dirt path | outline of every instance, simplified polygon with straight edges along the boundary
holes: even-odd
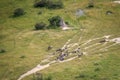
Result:
[[[120,1],[114,1],[114,3],[116,3],[120,4]]]

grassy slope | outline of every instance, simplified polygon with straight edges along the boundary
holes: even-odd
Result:
[[[120,5],[111,4],[109,0],[101,0],[95,1],[96,5],[96,7],[92,9],[85,10],[85,11],[87,15],[85,18],[77,18],[74,16],[74,12],[79,8],[80,8],[84,9],[88,2],[88,0],[75,0],[78,2],[74,3],[73,4],[73,0],[70,0],[64,1],[65,7],[64,9],[56,10],[41,9],[37,9],[33,8],[33,2],[35,1],[29,0],[10,0],[4,1],[6,0],[1,0],[0,3],[0,48],[4,48],[7,52],[3,54],[0,54],[0,79],[3,80],[16,80],[20,75],[29,70],[38,64],[49,52],[46,51],[48,45],[53,45],[55,49],[59,48],[69,39],[74,35],[77,33],[76,37],[74,37],[73,42],[77,41],[80,35],[84,38],[80,42],[90,39],[88,38],[93,38],[111,34],[114,34],[114,37],[118,37],[120,33],[119,23],[120,19],[119,17],[120,15]],[[52,65],[52,66],[47,69],[42,71],[42,73],[46,76],[51,75],[53,78],[53,80],[79,80],[82,78],[74,78],[79,76],[79,74],[83,74],[86,76],[82,79],[85,80],[104,80],[104,78],[109,80],[119,80],[118,76],[120,76],[118,68],[119,69],[120,68],[119,61],[120,56],[119,55],[120,49],[116,50],[114,49],[119,48],[119,45],[118,45],[113,48],[112,48],[107,52],[104,53],[104,56],[100,57],[96,54],[89,56],[84,56],[81,60],[77,59],[67,63],[57,64]],[[52,16],[55,16],[53,15],[58,15],[62,16],[65,20],[69,22],[71,26],[75,26],[73,27],[78,28],[84,27],[87,31],[83,33],[78,30],[63,31],[59,30],[53,30],[37,31],[37,32],[32,30],[35,23],[41,21],[48,23],[47,19]],[[19,7],[23,7],[26,12],[26,15],[16,18],[11,18],[12,13],[14,9]],[[114,12],[114,14],[112,15],[105,15],[106,10],[110,10]],[[40,15],[36,14],[40,11],[44,11],[42,15]],[[30,80],[32,76],[28,76],[25,80]],[[98,72],[93,70],[97,68],[101,68]],[[93,62],[98,62],[99,65],[95,66]],[[23,59],[19,57],[24,56],[26,57]]]

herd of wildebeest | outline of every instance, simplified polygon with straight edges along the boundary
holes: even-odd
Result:
[[[57,55],[55,59],[56,60],[62,61],[66,59],[64,58],[66,58],[70,55],[73,54],[78,56],[79,59],[83,54],[84,56],[84,53],[81,49],[79,44],[79,48],[78,46],[77,48],[73,50],[69,50],[69,47],[65,46],[67,47],[56,49],[55,52],[52,53],[52,55]],[[101,43],[101,44],[109,41],[109,40],[105,38],[105,39],[100,40],[99,43]],[[54,47],[52,46],[48,46],[47,50],[49,51],[50,50]]]

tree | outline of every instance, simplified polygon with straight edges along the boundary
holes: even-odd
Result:
[[[61,17],[59,16],[55,16],[49,19],[48,20],[51,26],[55,26],[59,27],[60,25]]]

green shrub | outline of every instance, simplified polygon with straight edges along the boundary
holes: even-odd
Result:
[[[46,7],[48,3],[48,0],[43,0],[36,2],[34,5],[34,7]]]
[[[14,10],[14,15],[12,16],[17,17],[25,14],[24,10],[22,8],[18,8]]]
[[[45,7],[51,9],[58,9],[63,8],[63,3],[61,1],[57,1],[45,0],[41,0],[37,2],[34,4],[34,7]]]
[[[42,11],[40,11],[39,10],[38,15],[42,14]]]
[[[92,0],[90,0],[88,4],[87,8],[93,8],[94,6],[94,1]]]
[[[35,26],[35,30],[42,30],[46,28],[46,24],[43,22],[39,22],[41,23],[36,23]]]
[[[69,22],[66,21],[65,24],[69,25]]]
[[[49,19],[48,20],[50,24],[50,26],[55,26],[59,27],[60,25],[61,17],[59,16],[55,16]]]
[[[50,0],[47,6],[49,9],[58,9],[63,8],[63,3],[60,1],[56,2],[52,2]]]
[[[6,52],[3,48],[2,50],[1,48],[0,53],[5,53]]]
[[[79,76],[74,77],[77,78],[86,78],[88,76],[84,74],[79,74]]]
[[[21,58],[25,58],[27,57],[23,55],[21,56],[19,57]]]
[[[100,71],[100,68],[95,68],[94,72],[95,71]]]

